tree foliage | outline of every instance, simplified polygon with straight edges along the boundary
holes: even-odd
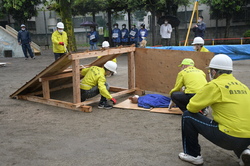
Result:
[[[0,9],[2,10],[1,12],[11,15],[12,15],[13,19],[20,23],[25,23],[29,18],[30,20],[33,16],[37,16],[37,11],[36,6],[43,2],[40,0],[2,0],[1,3],[2,8]]]

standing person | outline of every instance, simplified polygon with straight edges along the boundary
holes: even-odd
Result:
[[[146,40],[147,35],[148,37],[148,32],[146,28],[145,30],[145,24],[141,24],[141,26],[139,27],[141,27],[139,31],[139,42],[143,41],[141,40]]]
[[[161,40],[162,46],[170,46],[170,42],[171,38],[172,28],[171,24],[169,24],[167,18],[164,23],[164,24],[161,25],[160,30]]]
[[[27,50],[29,54],[32,59],[36,59],[35,58],[30,45],[31,41],[30,35],[29,31],[26,30],[26,27],[23,23],[21,26],[21,30],[19,31],[17,36],[19,45],[23,46],[22,47],[23,52],[25,57],[25,61],[26,60],[29,58],[27,54]]]
[[[104,41],[108,41],[109,43],[109,23],[106,23],[106,27],[104,27]]]
[[[126,24],[124,24],[122,25],[121,34],[121,44],[123,45],[127,45],[128,44],[128,40],[129,32],[127,28],[126,29]]]
[[[198,142],[198,135],[201,134],[208,140],[220,147],[229,150],[233,150],[236,155],[240,160],[240,165],[250,165],[250,150],[247,148],[250,144],[250,132],[249,128],[250,124],[250,92],[248,87],[238,80],[232,75],[233,67],[233,63],[231,58],[224,54],[218,54],[213,57],[209,64],[211,81],[204,86],[196,95],[192,97],[187,107],[187,111],[185,111],[182,117],[182,140],[184,152],[179,154],[179,158],[184,161],[189,162],[196,165],[203,164],[203,158],[201,154],[201,148]],[[199,114],[197,114],[199,110],[210,105],[213,111],[212,114],[213,120]]]
[[[192,97],[207,83],[206,76],[206,74],[201,70],[193,66],[195,65],[195,64],[193,60],[189,58],[185,58],[181,63],[179,66],[181,69],[177,76],[175,85],[173,89],[169,93],[173,102],[184,112],[184,111],[188,109],[186,107]],[[208,110],[203,109],[203,114],[206,115],[208,114]],[[184,87],[185,87],[184,91],[180,90]],[[170,104],[169,108],[170,110],[172,106]]]
[[[138,45],[138,30],[134,24],[133,26],[132,24],[131,29],[129,33],[129,37],[130,45],[133,44],[135,44],[136,48]]]
[[[211,52],[206,48],[204,46],[204,40],[200,37],[195,37],[192,44],[193,45],[193,49],[198,52]]]
[[[111,75],[111,74],[116,72],[116,70],[117,66],[115,62],[109,61],[104,64],[104,67],[92,66],[91,67],[82,69],[81,74],[81,75],[85,77],[82,79],[80,84],[81,92],[81,100],[82,102],[89,98],[91,98],[99,94],[101,94],[101,98],[99,104],[98,103],[98,108],[111,109],[112,107],[113,106],[109,105],[108,100],[112,101],[114,105],[115,103],[116,105],[116,99],[112,97],[108,90],[109,90],[109,86],[106,82],[106,80],[105,76]]]
[[[114,29],[112,31],[112,38],[114,46],[115,47],[119,46],[121,42],[121,31],[118,27],[118,24],[116,23],[113,25]]]
[[[98,32],[96,31],[96,27],[95,26],[91,26],[90,29],[91,31],[88,33],[87,37],[89,38],[90,50],[97,50],[97,44],[99,36]]]
[[[55,58],[55,60],[59,59],[62,56],[67,52],[67,48],[66,48],[68,44],[68,41],[67,34],[64,30],[64,24],[62,22],[58,22],[57,25],[57,30],[53,32],[51,39],[53,44],[53,50]]]
[[[198,19],[198,23],[194,25],[193,29],[194,35],[194,37],[200,37],[204,39],[204,38],[205,33],[206,25],[203,21],[203,16],[199,16]]]

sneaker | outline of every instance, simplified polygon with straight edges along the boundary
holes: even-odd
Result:
[[[114,107],[110,105],[109,105],[107,101],[103,101],[105,102],[101,101],[98,105],[98,108],[111,109]]]
[[[37,59],[34,57],[30,58],[33,59]]]
[[[239,165],[242,166],[250,166],[250,149],[247,149],[243,151],[240,157],[240,160]]]
[[[179,154],[179,158],[184,161],[191,163],[195,165],[202,165],[203,163],[203,157],[201,156],[194,157],[190,155],[186,154],[182,152],[180,153]]]

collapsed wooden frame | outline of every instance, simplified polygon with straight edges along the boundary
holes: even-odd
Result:
[[[97,99],[81,102],[80,87],[80,72],[81,68],[80,61],[81,59],[97,57],[98,56],[102,56],[86,66],[102,66],[109,60],[111,60],[125,53],[128,53],[128,88],[114,87],[110,88],[113,97],[118,97],[127,94],[135,93],[141,95],[146,91],[150,91],[164,93],[168,93],[174,85],[176,76],[179,71],[178,64],[185,58],[192,58],[195,62],[197,67],[206,72],[206,67],[214,54],[212,53],[206,53],[187,51],[168,50],[156,49],[137,48],[133,46],[128,47],[112,48],[107,50],[103,50],[69,54],[65,55],[53,63],[15,92],[9,97],[13,98],[27,100],[59,107],[87,112],[91,112],[92,110],[91,104],[98,102]],[[73,98],[71,102],[53,99],[50,97],[51,92],[73,87]]]

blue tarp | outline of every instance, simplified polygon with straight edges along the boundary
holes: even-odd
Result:
[[[233,61],[239,60],[243,60],[250,59],[250,45],[248,44],[244,44],[246,45],[213,45],[203,46],[206,47],[211,53],[212,51],[215,55],[218,54],[225,54],[231,57]],[[175,50],[190,51],[194,51],[193,48],[193,46],[166,46],[162,47],[147,47],[145,48],[158,49],[162,49]]]

